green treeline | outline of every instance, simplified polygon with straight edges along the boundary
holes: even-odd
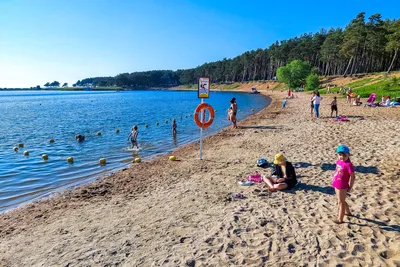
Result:
[[[192,69],[180,69],[176,71],[162,70],[128,73],[123,73],[113,77],[105,77],[87,78],[77,82],[74,86],[85,86],[89,84],[96,86],[149,87],[160,86],[172,86],[184,84],[196,84],[199,76],[210,76],[213,83],[225,83],[275,79],[277,68],[285,65],[293,60],[300,60],[308,62],[316,71],[320,75],[352,75],[358,73],[378,72],[396,70],[400,69],[399,51],[400,47],[400,19],[384,20],[380,14],[375,14],[366,19],[365,12],[361,12],[347,25],[344,30],[340,28],[327,30],[323,29],[316,33],[307,33],[300,36],[274,43],[267,48],[248,51],[237,57],[230,59],[225,58],[219,61],[207,63]]]

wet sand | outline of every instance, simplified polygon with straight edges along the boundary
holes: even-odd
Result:
[[[251,117],[239,123],[240,130],[226,129],[204,140],[203,161],[198,160],[198,144],[189,144],[173,152],[127,168],[54,197],[36,202],[10,212],[0,215],[0,266],[230,266],[234,265],[253,266],[334,266],[339,263],[345,266],[400,266],[400,139],[399,134],[400,108],[375,108],[346,106],[344,99],[339,99],[339,113],[348,116],[350,122],[334,122],[329,117],[331,96],[325,96],[321,103],[321,119],[313,120],[310,116],[310,95],[300,92],[297,98],[289,100],[285,109],[281,110],[281,102],[286,92],[263,91],[274,99],[270,106]],[[277,152],[283,152],[295,166],[301,184],[292,190],[270,193],[260,186],[240,187],[237,182],[253,172],[268,174],[270,170],[256,167],[257,158],[263,157],[270,161]],[[335,148],[340,143],[346,143],[352,150],[352,159],[356,172],[356,182],[348,202],[355,217],[346,217],[345,224],[337,225],[332,222],[337,212],[336,198],[330,184],[336,161]],[[238,200],[230,198],[231,193],[242,193],[248,198]],[[167,159],[174,154],[178,160],[173,162]]]

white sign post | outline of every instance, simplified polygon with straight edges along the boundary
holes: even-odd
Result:
[[[204,98],[209,98],[210,86],[210,78],[208,77],[201,77],[199,78],[198,89],[198,98],[201,98],[201,104],[204,103]],[[203,145],[202,138],[203,129],[201,126],[200,128],[200,155],[199,157],[201,161],[202,159],[202,143]],[[205,113],[204,109],[201,113],[201,117],[200,119],[201,123],[204,123],[205,121]]]

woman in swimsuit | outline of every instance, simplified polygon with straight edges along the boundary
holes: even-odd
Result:
[[[234,130],[235,129],[238,128],[236,124],[237,120],[236,118],[238,107],[237,103],[236,102],[236,98],[235,97],[230,100],[231,105],[230,107],[232,111],[231,117],[231,121],[233,125]]]

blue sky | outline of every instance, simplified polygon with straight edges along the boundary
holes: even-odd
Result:
[[[195,67],[207,62],[234,57],[248,50],[268,47],[271,43],[309,32],[315,32],[322,28],[343,27],[361,11],[365,11],[367,17],[375,13],[380,13],[385,18],[399,18],[400,2],[396,0],[386,0],[383,5],[376,1],[287,1],[188,0],[0,0],[0,87],[30,87],[54,81],[74,83],[79,79],[101,76],[114,76],[120,73],[158,69],[179,69]]]

